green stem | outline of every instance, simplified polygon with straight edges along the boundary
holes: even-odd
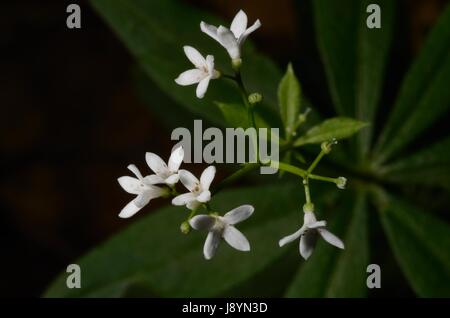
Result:
[[[310,175],[312,171],[313,171],[325,154],[326,153],[322,150],[307,170],[307,175]]]
[[[309,204],[311,204],[311,201],[310,192],[308,179],[304,179],[303,183],[305,192],[306,203]]]
[[[322,181],[333,183],[337,183],[338,181],[338,179],[336,178],[327,177],[318,175],[310,174],[308,175],[309,179],[313,179],[317,180]]]

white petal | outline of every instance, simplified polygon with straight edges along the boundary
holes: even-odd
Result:
[[[179,85],[185,86],[194,84],[198,83],[208,75],[208,74],[201,70],[197,69],[190,69],[180,74],[175,80],[175,82]]]
[[[183,161],[184,157],[184,151],[182,147],[183,146],[180,146],[177,148],[172,152],[168,162],[168,167],[171,172],[177,172],[180,166]]]
[[[211,229],[214,225],[216,221],[217,220],[213,217],[208,215],[199,215],[195,216],[189,220],[189,225],[196,230],[207,230]]]
[[[210,231],[212,232],[209,232],[205,241],[204,247],[203,251],[205,259],[210,260],[215,254],[220,242],[220,234],[214,231]]]
[[[211,77],[212,76],[208,75],[202,79],[197,86],[196,91],[196,95],[199,99],[203,98],[207,90]]]
[[[315,229],[323,227],[327,226],[326,225],[326,221],[318,221],[313,223],[307,224],[307,227],[311,229]]]
[[[172,199],[172,204],[178,206],[186,205],[188,203],[196,199],[195,195],[189,192],[190,193],[187,193],[179,195]]]
[[[214,70],[214,56],[210,55],[208,55],[206,59],[206,62],[208,73],[209,74],[211,78],[217,78],[217,71]]]
[[[143,191],[142,186],[142,182],[136,178],[127,176],[124,176],[117,179],[121,187],[127,192],[133,194],[138,194]]]
[[[146,184],[149,185],[159,184],[164,183],[164,179],[157,175],[153,174],[153,175],[146,176],[142,181]]]
[[[190,172],[186,170],[182,169],[180,169],[178,173],[180,178],[180,180],[185,187],[190,191],[192,192],[193,191],[200,185],[200,181]]]
[[[238,40],[238,43],[240,47],[242,46],[248,36],[253,32],[258,29],[261,25],[261,23],[259,19],[257,21],[242,34]]]
[[[223,218],[227,223],[232,225],[240,222],[246,219],[251,216],[254,211],[254,207],[250,205],[242,205],[226,213],[223,217]]]
[[[203,56],[194,48],[190,46],[184,46],[183,48],[185,53],[187,57],[196,68],[202,68],[206,66],[206,62]]]
[[[188,202],[186,205],[187,208],[191,210],[195,210],[202,204],[196,200],[191,200],[193,201]]]
[[[203,172],[200,178],[200,183],[203,191],[208,190],[214,178],[216,172],[216,168],[213,166],[208,166]]]
[[[200,24],[201,31],[205,33],[211,37],[215,40],[219,42],[221,42],[220,41],[217,34],[217,29],[215,26],[211,25],[208,24],[202,21]]]
[[[168,185],[172,185],[176,184],[179,180],[179,176],[178,174],[174,174],[170,176],[164,180],[164,183]]]
[[[304,231],[304,227],[301,227],[301,228],[292,234],[289,235],[280,239],[279,244],[280,247],[284,246],[284,245],[293,241],[297,239],[302,235]]]
[[[170,173],[167,166],[165,162],[157,155],[153,153],[147,151],[146,156],[146,161],[148,165],[153,172],[159,176],[163,178]]]
[[[143,177],[139,170],[134,164],[129,164],[127,168],[132,172],[133,172],[138,179],[141,180],[143,179]]]
[[[130,202],[120,211],[119,216],[121,218],[128,218],[132,216],[138,212],[142,207],[138,207],[135,205],[134,200]]]
[[[301,256],[306,260],[309,258],[312,253],[314,249],[317,237],[315,231],[311,230],[307,231],[305,231],[305,233],[301,236],[300,241],[299,247]]]
[[[146,190],[138,195],[133,201],[134,202],[136,206],[141,208],[148,204],[150,201],[150,200],[159,196],[157,192],[152,190]]]
[[[209,190],[205,190],[207,191],[203,191],[200,195],[197,196],[196,200],[199,202],[203,203],[208,202],[211,198],[211,192]]]
[[[247,27],[248,18],[244,11],[240,10],[236,15],[233,20],[231,24],[230,30],[231,30],[236,38],[238,38],[243,34]]]
[[[229,30],[226,28],[222,26],[220,26],[217,30],[217,34],[220,42],[223,47],[228,51],[228,53],[232,59],[236,59],[240,58],[240,51],[237,39],[235,38],[233,33]]]
[[[246,237],[238,230],[233,226],[229,225],[231,226],[226,226],[224,231],[223,233],[223,237],[228,244],[234,248],[241,251],[250,251],[250,245]]]
[[[325,229],[318,229],[318,231],[324,240],[328,242],[328,243],[341,249],[344,249],[344,243],[336,236],[327,230]]]

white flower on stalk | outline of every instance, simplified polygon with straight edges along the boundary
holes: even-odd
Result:
[[[117,179],[122,188],[128,193],[137,195],[135,199],[128,203],[122,210],[119,215],[119,217],[124,218],[128,218],[132,216],[149,203],[152,199],[163,196],[167,195],[170,191],[166,188],[162,188],[152,185],[149,179],[150,175],[144,178],[137,167],[131,163],[127,168],[135,174],[136,178],[128,176],[123,176]]]
[[[214,39],[222,45],[227,51],[232,60],[239,60],[241,56],[241,48],[247,37],[262,25],[259,19],[251,26],[247,29],[248,18],[244,11],[240,10],[236,15],[233,20],[229,29],[223,26],[215,27],[217,26],[210,25],[202,21],[200,25],[202,31]]]
[[[199,181],[191,172],[182,169],[178,172],[181,182],[190,192],[176,196],[172,201],[172,204],[179,206],[186,205],[188,209],[194,210],[202,204],[208,202],[211,197],[211,193],[209,189],[216,172],[215,166],[208,166],[203,172]]]
[[[214,256],[217,249],[222,238],[232,247],[241,251],[250,251],[250,245],[247,239],[240,231],[236,229],[234,225],[246,219],[251,216],[254,210],[253,206],[249,205],[242,205],[230,211],[223,216],[205,215],[198,215],[189,220],[189,223],[191,227],[197,230],[206,230],[208,233],[204,246],[203,251],[205,259],[209,260]]]
[[[214,69],[214,57],[211,55],[207,55],[206,59],[194,48],[190,46],[184,46],[183,48],[185,53],[190,62],[197,68],[188,70],[180,74],[174,81],[179,85],[185,86],[198,83],[196,91],[196,96],[199,98],[203,98],[207,90],[209,83],[210,79],[216,79],[221,75],[218,71]]]
[[[178,182],[179,180],[178,170],[184,158],[184,152],[183,147],[179,146],[172,152],[167,165],[157,154],[149,152],[146,153],[146,162],[150,168],[155,174],[147,177],[149,182],[152,184],[166,184],[172,186]]]
[[[317,221],[315,216],[312,211],[305,211],[304,218],[304,224],[299,230],[294,233],[283,238],[279,242],[280,247],[297,239],[300,237],[300,242],[299,246],[300,254],[305,260],[309,258],[313,251],[316,243],[318,234],[326,241],[330,244],[335,246],[341,249],[344,249],[344,245],[342,241],[337,237],[326,229],[326,221]]]

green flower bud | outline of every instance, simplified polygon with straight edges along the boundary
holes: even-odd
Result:
[[[184,221],[180,226],[180,230],[183,234],[187,234],[189,233],[191,228],[189,223],[186,221]]]
[[[248,100],[250,104],[254,105],[261,102],[263,97],[262,96],[260,93],[253,93],[248,96]]]

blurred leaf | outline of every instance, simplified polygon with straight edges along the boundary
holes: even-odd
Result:
[[[367,295],[366,277],[367,279],[366,267],[369,261],[369,253],[367,221],[367,201],[364,194],[359,193],[353,208],[353,212],[349,213],[350,208],[345,204],[333,212],[334,216],[330,225],[330,230],[343,239],[345,246],[345,250],[340,250],[330,245],[320,238],[316,249],[308,261],[304,263],[294,278],[286,294],[287,297],[363,297]],[[345,233],[345,237],[341,236]]]
[[[355,85],[356,101],[356,111],[355,118],[367,122],[374,123],[376,111],[379,105],[383,87],[384,78],[389,56],[389,51],[393,35],[395,11],[396,1],[388,0],[363,0],[358,28],[357,59],[357,68]],[[381,29],[370,29],[367,27],[366,20],[369,15],[366,11],[367,6],[372,3],[380,5],[381,11]],[[366,155],[370,146],[374,124],[372,124],[358,134],[359,152],[361,159]]]
[[[329,0],[312,1],[314,12],[317,41],[327,77],[333,103],[338,114],[350,116],[369,123],[373,122],[375,113],[379,103],[392,35],[393,27],[395,1],[387,0],[345,0],[341,1]],[[371,14],[366,12],[367,6],[372,3],[377,4],[381,7],[381,29],[369,29],[366,23],[367,17]],[[360,157],[363,158],[369,149],[372,133],[372,126],[360,133],[358,139]]]
[[[450,104],[450,91],[447,86],[450,81],[450,4],[443,13],[428,37],[418,57],[407,74],[393,109],[379,139],[376,150],[376,160],[381,164],[411,142],[443,114],[448,111]]]
[[[286,138],[289,140],[292,135],[295,126],[300,112],[301,100],[301,91],[300,84],[297,79],[294,72],[291,64],[289,64],[285,74],[281,80],[278,89],[278,98],[280,110],[281,118],[285,128]]]
[[[216,107],[212,107],[212,101],[217,100],[229,102],[239,102],[239,94],[231,82],[220,80],[213,80],[204,99],[196,99],[195,94],[195,86],[187,87],[182,87],[175,84],[174,80],[181,72],[193,67],[186,58],[182,49],[183,45],[189,44],[197,48],[203,55],[214,54],[216,64],[219,69],[226,72],[230,72],[229,58],[223,48],[216,42],[200,31],[199,25],[201,20],[220,25],[224,23],[209,14],[180,1],[171,0],[157,1],[133,0],[91,0],[92,5],[115,31],[134,56],[151,79],[169,96],[182,106],[194,113],[200,115],[216,124],[223,125],[222,118]],[[262,92],[267,103],[262,107],[267,107],[268,102],[275,111],[276,95],[276,86],[281,75],[276,66],[267,59],[256,53],[250,43],[246,42],[244,53],[244,59],[252,62],[243,64],[243,75],[249,89]]]
[[[385,167],[380,171],[383,178],[392,181],[401,182],[409,184],[416,183],[422,185],[440,185],[450,190],[450,136],[442,141],[436,143],[408,157],[399,160]]]
[[[387,205],[380,213],[381,220],[390,244],[396,258],[407,279],[416,293],[420,296],[425,297],[450,297],[450,255],[449,251],[450,241],[450,227],[425,211],[421,211],[410,205],[402,201],[390,197]]]
[[[351,118],[341,117],[335,117],[324,121],[320,124],[314,127],[307,131],[305,135],[300,137],[294,142],[294,146],[297,147],[305,144],[320,143],[331,140],[334,138],[338,140],[350,137],[351,136],[367,125],[367,123],[357,120]]]
[[[282,233],[291,229],[293,220],[298,219],[298,194],[303,192],[297,186],[285,185],[270,186],[238,189],[217,194],[211,203],[215,210],[225,212],[241,204],[251,204],[255,206],[255,213],[251,218],[238,226],[251,242],[252,253],[244,253],[232,250],[223,241],[215,258],[210,261],[205,261],[202,254],[202,247],[207,233],[194,231],[187,236],[180,234],[179,225],[186,217],[187,212],[178,207],[166,207],[157,212],[142,217],[128,228],[77,261],[82,269],[82,289],[67,289],[65,282],[67,273],[62,273],[46,292],[46,297],[62,297],[123,296],[136,290],[145,290],[156,296],[213,296],[218,295],[247,280],[270,264],[285,251],[275,245]]]

